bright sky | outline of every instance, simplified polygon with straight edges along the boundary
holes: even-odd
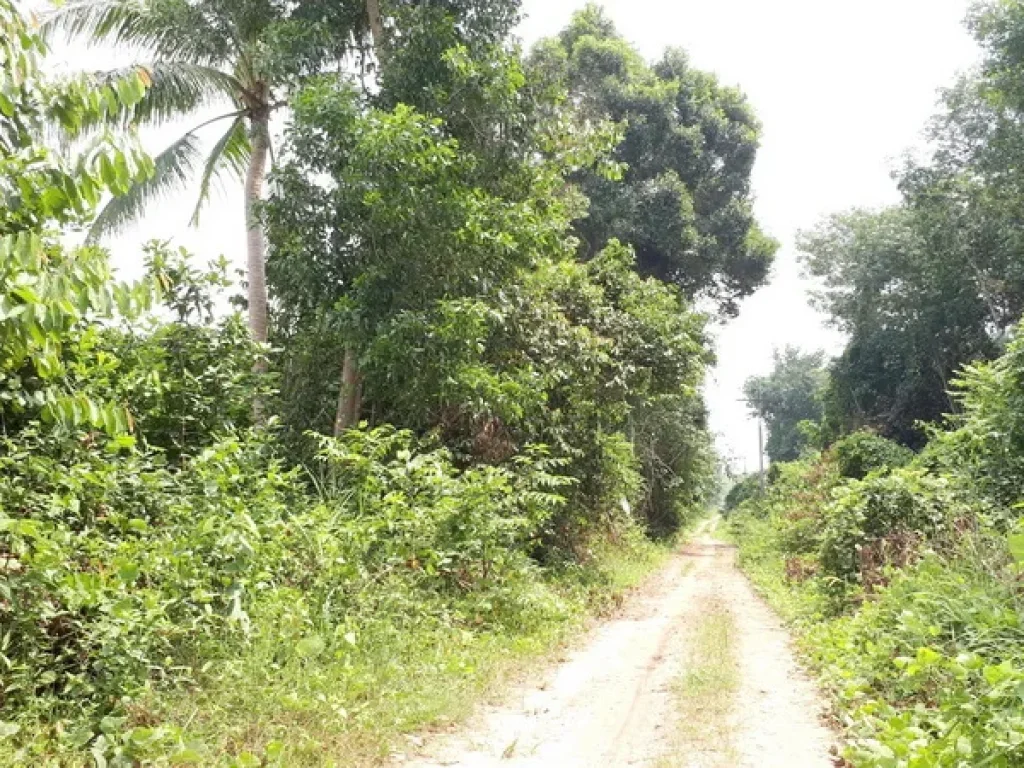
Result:
[[[754,182],[758,215],[765,229],[783,243],[771,284],[744,303],[738,319],[716,330],[719,364],[708,379],[707,396],[720,449],[740,470],[757,468],[757,431],[738,399],[745,378],[770,371],[772,350],[787,344],[836,352],[841,342],[808,306],[793,245],[795,233],[828,214],[854,206],[880,206],[898,199],[890,172],[900,153],[920,143],[920,132],[935,109],[937,91],[974,62],[977,52],[962,24],[970,0],[862,0],[855,2],[812,0],[605,0],[604,6],[622,32],[647,58],[656,59],[667,45],[686,48],[694,66],[716,72],[724,83],[739,86],[747,93],[765,127]],[[239,264],[244,260],[240,191],[229,187],[214,199],[197,230],[187,228],[194,196],[186,195],[157,207],[137,229],[113,243],[117,262],[131,272],[143,239],[170,238],[206,258],[224,254]],[[585,0],[524,0],[527,17],[520,31],[526,43],[559,31]],[[170,126],[146,137],[149,150],[156,152],[179,134],[184,126]],[[109,63],[75,53],[66,57],[75,67],[100,67]]]

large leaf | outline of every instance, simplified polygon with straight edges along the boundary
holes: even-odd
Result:
[[[132,0],[80,0],[58,8],[46,18],[41,28],[44,38],[51,40],[62,36],[67,39],[79,39],[95,45],[111,45],[118,48],[151,52],[159,59],[180,60],[209,65],[227,60],[231,52],[225,45],[221,51],[214,51],[210,43],[211,26],[203,17],[201,9],[189,3],[145,3]]]
[[[1024,534],[1014,534],[1008,536],[1007,540],[1010,553],[1016,563],[1020,564],[1024,563]]]
[[[119,231],[140,217],[146,206],[155,200],[171,192],[185,187],[194,174],[201,155],[199,136],[193,131],[182,136],[154,159],[154,171],[151,177],[145,181],[132,185],[125,194],[113,197],[94,221],[89,234],[90,239],[97,239],[105,235]]]
[[[121,83],[141,76],[148,84],[145,96],[130,108],[114,115],[112,121],[121,124],[159,125],[179,119],[212,104],[228,102],[239,109],[242,105],[240,97],[244,89],[236,78],[213,67],[181,61],[159,61],[132,65],[92,75],[99,83],[117,86]]]
[[[212,180],[225,175],[238,179],[244,176],[249,161],[251,149],[246,129],[246,116],[239,114],[214,146],[207,157],[201,180],[199,195],[192,219],[192,224],[198,224],[200,211],[208,199]]]

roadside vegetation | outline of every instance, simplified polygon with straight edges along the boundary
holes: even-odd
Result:
[[[582,10],[562,33],[525,54],[511,41],[515,3],[237,2],[76,2],[42,16],[42,29],[0,0],[0,677],[0,764],[15,766],[262,765],[378,764],[410,730],[455,719],[521,659],[545,652],[659,562],[660,545],[700,514],[715,491],[715,462],[700,387],[713,355],[699,301],[726,315],[764,280],[775,248],[753,220],[748,182],[759,126],[742,96],[670,51],[656,66],[642,60],[595,7]],[[246,183],[246,218],[238,222],[240,254],[195,254],[154,242],[134,257],[143,277],[128,285],[115,273],[103,242],[167,190],[197,182],[201,207],[213,183]],[[45,40],[68,38],[141,57],[113,71],[48,79]],[[212,135],[197,126],[151,159],[141,148],[137,128],[206,113],[218,114]],[[245,263],[243,298],[230,263]]]
[[[1017,2],[977,6],[970,22],[987,55],[980,71],[948,90],[945,110],[933,123],[934,154],[928,162],[908,162],[900,177],[905,202],[883,212],[856,212],[834,218],[804,238],[806,265],[824,281],[819,301],[849,338],[844,353],[821,369],[820,416],[799,424],[782,421],[783,435],[801,434],[800,458],[772,463],[764,495],[749,478],[729,494],[729,526],[741,549],[741,564],[772,602],[799,630],[802,647],[833,698],[836,721],[846,734],[845,758],[855,768],[1006,767],[1024,765],[1024,631],[1020,583],[1024,567],[1024,419],[1024,327],[1018,325],[1024,294],[1020,254],[1020,167],[1014,159],[1020,145],[1019,117],[1024,107],[1019,89],[1024,17]],[[797,403],[806,401],[806,391],[783,365],[759,385]],[[780,411],[759,410],[769,420]]]

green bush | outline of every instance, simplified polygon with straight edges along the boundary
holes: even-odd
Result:
[[[1024,609],[1019,592],[1019,567],[1012,563],[1004,536],[986,532],[977,502],[954,481],[919,468],[905,468],[855,481],[840,482],[828,453],[814,462],[781,466],[779,478],[757,510],[748,501],[730,520],[740,548],[740,563],[773,605],[801,629],[801,643],[834,698],[848,742],[842,754],[854,768],[1017,766],[1024,761],[1024,725],[1019,696],[1024,675]],[[814,496],[836,499],[824,505],[823,519],[807,512]],[[858,583],[871,587],[870,599],[851,601],[849,591]]]
[[[228,280],[224,261],[211,263],[204,271],[190,265],[192,257],[186,250],[171,251],[165,244],[151,243],[145,246],[145,262],[151,283],[159,286],[164,308],[174,319],[149,317],[103,329],[95,348],[76,360],[71,373],[80,389],[124,403],[133,417],[133,435],[150,448],[161,449],[172,463],[196,454],[225,434],[242,431],[253,425],[253,400],[268,401],[273,396],[276,376],[255,372],[265,353],[253,340],[240,313],[214,314],[215,305],[227,303]]]
[[[1018,515],[1012,508],[1024,500],[1024,367],[1024,334],[1021,325],[1004,355],[995,361],[969,366],[954,384],[961,412],[951,417],[946,430],[934,430],[926,453],[929,461],[978,495],[994,504],[1004,526],[1010,527]]]
[[[733,514],[743,518],[754,517],[769,520],[778,535],[772,539],[778,542],[782,555],[793,556],[818,552],[824,525],[823,514],[831,500],[834,489],[840,481],[830,454],[798,461],[772,464],[774,478],[764,496],[756,495],[740,504]]]
[[[548,609],[530,601],[540,574],[529,555],[550,516],[562,505],[565,480],[555,473],[558,463],[530,450],[507,468],[485,466],[459,471],[446,451],[423,449],[409,434],[385,428],[321,439],[321,497],[310,495],[297,470],[285,470],[258,435],[227,436],[175,471],[164,465],[160,457],[109,443],[100,450],[75,436],[61,442],[30,430],[0,444],[0,525],[4,578],[0,594],[0,618],[3,622],[3,710],[14,726],[40,718],[65,722],[75,744],[96,746],[107,718],[123,716],[133,699],[152,686],[174,689],[201,681],[202,666],[244,650],[257,636],[268,632],[282,658],[301,652],[304,645],[334,653],[385,598],[435,594],[472,603],[477,628],[497,622],[530,623],[529,613]],[[308,617],[289,631],[265,618],[273,606],[296,601],[308,607]]]
[[[1024,721],[1019,696],[1024,680],[1024,626],[1021,621],[1022,606],[1013,573],[1008,570],[1003,542],[982,536],[966,538],[953,556],[928,555],[917,564],[894,576],[891,583],[853,615],[813,627],[803,642],[846,715],[850,740],[846,755],[856,768],[931,766],[1017,766],[1024,758]]]
[[[913,451],[890,440],[868,431],[858,431],[839,440],[831,447],[836,459],[840,475],[845,478],[859,480],[864,478],[871,472],[882,470],[891,470],[907,465],[914,457]]]
[[[821,564],[824,572],[846,582],[862,580],[868,571],[886,564],[892,559],[899,563],[909,556],[918,543],[944,529],[948,522],[947,510],[957,501],[946,480],[917,469],[900,469],[885,475],[874,475],[860,481],[854,481],[840,487],[834,501],[827,509],[821,547]]]
[[[734,510],[741,504],[749,499],[756,497],[760,489],[760,477],[756,474],[744,476],[732,485],[725,497],[723,504],[725,512],[730,512]]]

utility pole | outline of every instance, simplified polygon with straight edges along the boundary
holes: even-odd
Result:
[[[765,491],[764,453],[763,438],[763,431],[762,420],[759,415],[757,419],[758,427],[758,447],[759,469],[759,483],[761,495],[764,495]]]
[[[766,489],[766,478],[764,468],[764,451],[763,422],[760,413],[755,410],[758,432],[758,454],[759,476],[759,483],[760,493],[763,495]],[[752,402],[747,398],[739,398],[738,401],[746,404],[748,408],[752,408]]]

